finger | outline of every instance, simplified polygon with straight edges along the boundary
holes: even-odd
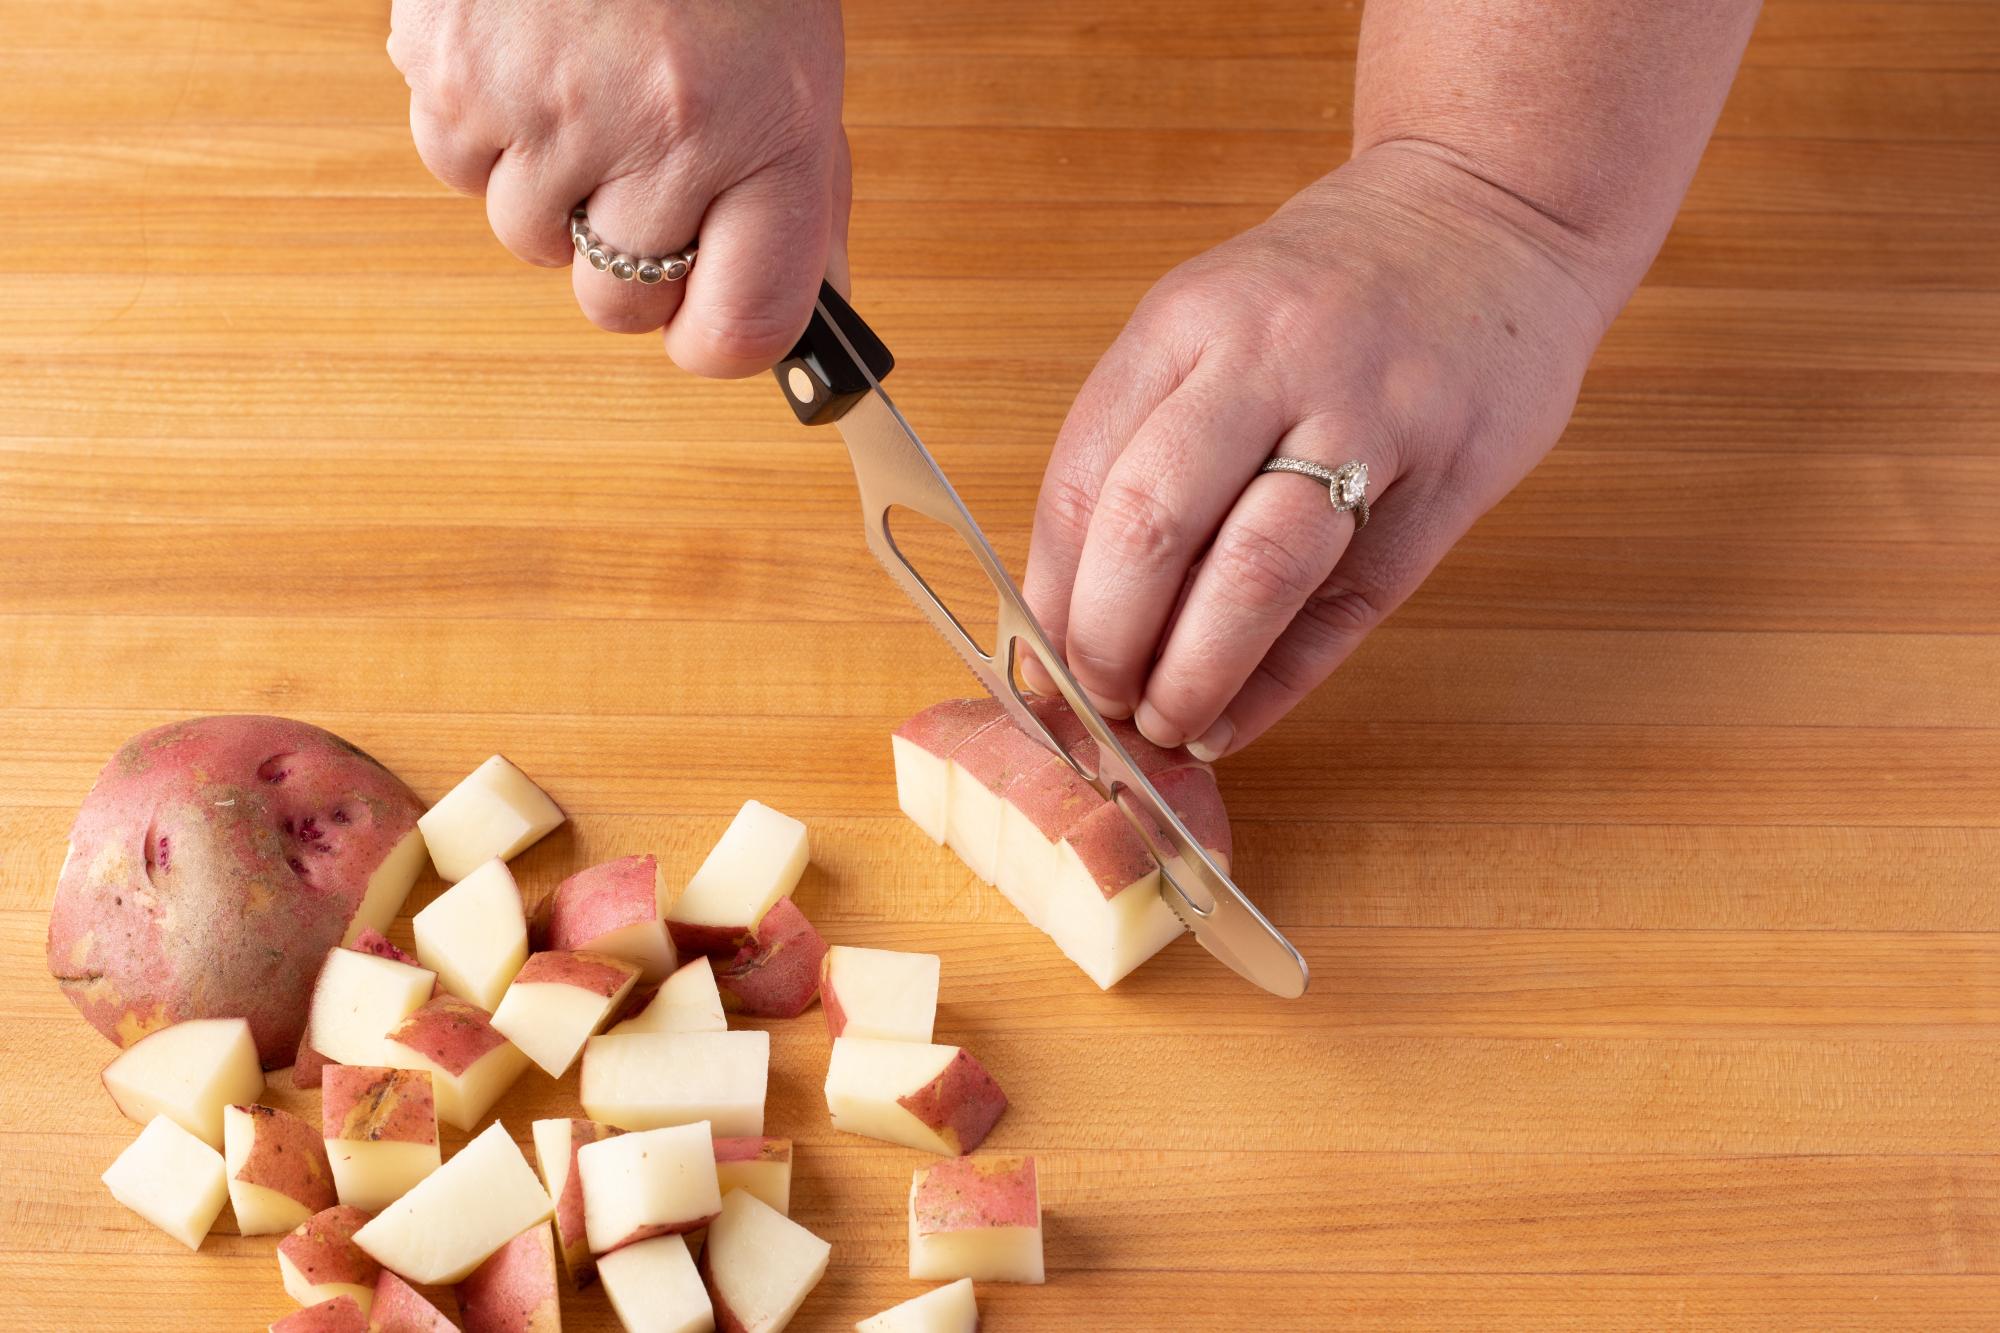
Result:
[[[669,162],[664,169],[619,177],[598,185],[585,204],[591,228],[613,251],[637,257],[662,257],[682,251],[694,240],[709,198],[709,188]],[[684,282],[662,282],[650,285],[619,279],[596,268],[579,252],[572,261],[573,288],[580,307],[593,324],[615,333],[645,333],[662,328],[672,319],[682,303]]]
[[[1278,721],[1343,663],[1373,629],[1413,594],[1471,523],[1474,513],[1459,514],[1441,491],[1406,480],[1371,507],[1370,524],[1354,536],[1329,577],[1312,594],[1208,732],[1188,746],[1197,757],[1212,760],[1241,749]]]
[[[1240,375],[1199,368],[1151,413],[1107,471],[1100,488],[1076,572],[1067,625],[1067,664],[1094,701],[1123,717],[1139,703],[1168,622],[1189,573],[1282,431],[1269,394],[1244,395]]]
[[[1023,586],[1024,596],[1057,653],[1064,653],[1074,579],[1103,479],[1133,433],[1180,382],[1192,365],[1193,355],[1134,320],[1098,362],[1076,396],[1052,450],[1039,492]],[[1031,660],[1022,665],[1030,686],[1045,693],[1054,690],[1053,680]]]
[[[1229,512],[1193,581],[1185,604],[1146,683],[1134,720],[1147,738],[1168,748],[1206,735],[1336,565],[1355,533],[1355,516],[1333,510],[1326,484],[1305,476],[1279,473],[1253,476]],[[1322,425],[1290,431],[1276,452],[1335,468],[1356,455],[1356,442],[1340,429]],[[1379,495],[1390,481],[1381,452],[1359,448],[1360,460],[1371,465],[1371,485]]]
[[[504,146],[499,139],[483,132],[473,123],[462,119],[448,119],[434,113],[413,97],[410,116],[411,134],[420,159],[435,177],[450,188],[464,194],[476,196],[484,193],[488,178]]]
[[[493,166],[486,183],[486,210],[494,234],[511,253],[525,262],[553,268],[569,265],[576,256],[568,228],[571,210],[588,195],[599,178],[599,163],[568,154],[529,151],[518,147],[503,152]]]
[[[769,369],[789,351],[804,330],[827,266],[830,243],[831,182],[826,164],[809,168],[763,171],[718,194],[701,219],[699,260],[686,280],[685,300],[666,328],[665,343],[669,356],[688,372],[714,378],[737,378]]]

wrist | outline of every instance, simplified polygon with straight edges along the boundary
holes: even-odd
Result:
[[[1566,289],[1590,327],[1590,344],[1594,346],[1627,302],[1653,256],[1634,256],[1615,238],[1569,223],[1557,209],[1512,189],[1451,148],[1422,139],[1390,139],[1373,144],[1315,185],[1354,191],[1427,222],[1462,231],[1470,242],[1498,248],[1518,263],[1541,270],[1554,290]]]

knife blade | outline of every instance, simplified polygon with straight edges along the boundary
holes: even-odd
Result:
[[[835,424],[846,443],[860,493],[867,547],[1022,730],[1061,758],[1124,814],[1160,868],[1160,895],[1206,950],[1240,975],[1275,995],[1292,999],[1305,991],[1310,971],[1300,954],[1219,867],[1162,798],[1071,675],[1028,607],[1004,565],[931,454],[881,386],[894,363],[886,346],[830,286],[823,283],[810,324],[788,357],[774,368],[774,376],[801,424]],[[895,542],[890,514],[900,506],[940,523],[957,533],[988,580],[997,599],[986,650]],[[1078,753],[1063,745],[1023,698],[1015,677],[1025,650],[1042,664],[1094,744]]]

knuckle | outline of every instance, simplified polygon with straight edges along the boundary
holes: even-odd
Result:
[[[1107,484],[1097,500],[1091,531],[1100,534],[1109,555],[1123,563],[1150,567],[1166,564],[1181,552],[1184,542],[1181,523],[1153,492],[1115,480]]]
[[[1218,542],[1210,557],[1223,588],[1240,603],[1255,611],[1290,610],[1311,598],[1323,575],[1289,544],[1270,533],[1251,526],[1236,527]]]
[[[773,300],[722,305],[703,311],[696,332],[698,341],[720,363],[762,367],[773,364],[787,352],[800,334],[800,322]]]
[[[1361,589],[1347,584],[1330,581],[1305,600],[1299,618],[1328,637],[1353,637],[1367,633],[1380,624],[1386,614],[1378,599]]]
[[[1072,546],[1080,546],[1088,531],[1096,503],[1096,492],[1067,469],[1052,469],[1044,484],[1040,500],[1040,520],[1052,535]]]

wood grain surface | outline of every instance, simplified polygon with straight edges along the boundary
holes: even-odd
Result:
[[[44,974],[43,929],[70,816],[105,756],[136,729],[201,711],[282,711],[346,733],[433,797],[496,748],[544,781],[574,819],[517,864],[532,893],[594,858],[649,850],[684,875],[746,796],[806,818],[816,855],[798,898],[831,939],[942,953],[941,1038],[974,1047],[1014,1098],[991,1143],[1043,1162],[1049,1285],[981,1289],[993,1330],[1995,1329],[2000,1316],[2000,4],[1772,0],[1684,214],[1647,285],[1604,345],[1564,444],[1307,707],[1223,771],[1246,885],[1310,956],[1316,984],[1295,1004],[1252,994],[1187,940],[1105,995],[896,813],[885,733],[904,714],[970,683],[866,557],[838,441],[794,429],[769,383],[702,384],[576,314],[566,278],[518,266],[415,159],[380,0],[0,0],[0,1164],[0,1324],[30,1330],[251,1330],[288,1310],[268,1242],[219,1230],[192,1256],[114,1204],[94,1179],[132,1133],[97,1087],[108,1051]],[[1344,154],[1358,4],[849,0],[856,299],[901,357],[895,391],[1012,561],[1021,559],[1041,461],[1075,386],[1154,276],[1262,215]],[[800,1142],[795,1216],[834,1243],[832,1269],[794,1327],[828,1331],[907,1296],[902,1198],[916,1154],[831,1132],[818,1091],[828,1045],[818,1016],[775,1026],[771,1126]],[[574,1086],[530,1072],[500,1106],[510,1128],[575,1108]],[[614,1327],[601,1292],[568,1303],[571,1329]]]

